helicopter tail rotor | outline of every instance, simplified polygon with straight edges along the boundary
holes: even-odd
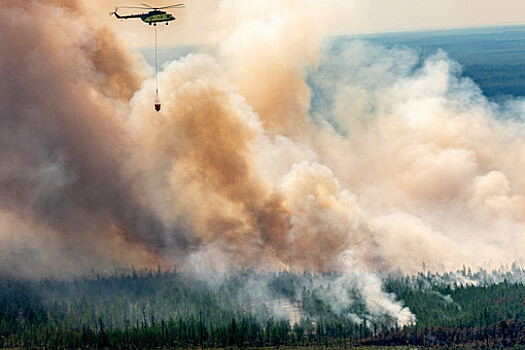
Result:
[[[113,15],[117,18],[119,19],[126,18],[121,16],[117,13],[120,8],[121,7],[115,7],[115,10],[112,12],[110,12],[110,16]]]

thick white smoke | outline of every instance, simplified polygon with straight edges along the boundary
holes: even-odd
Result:
[[[430,270],[445,270],[464,265],[493,266],[519,259],[524,240],[525,199],[523,123],[519,116],[524,104],[518,100],[501,107],[488,101],[468,78],[460,78],[460,67],[441,52],[424,59],[408,49],[387,49],[361,42],[334,42],[321,49],[323,23],[314,20],[311,2],[293,1],[267,13],[261,2],[225,1],[218,8],[234,18],[213,36],[220,42],[215,54],[191,54],[169,64],[159,77],[164,110],[160,115],[153,111],[154,80],[146,79],[139,88],[141,66],[117,44],[109,29],[88,19],[81,7],[41,0],[22,5],[10,1],[0,11],[1,47],[16,55],[2,55],[0,68],[6,78],[0,84],[2,105],[9,106],[0,114],[3,130],[0,177],[2,265],[24,275],[59,271],[66,265],[79,273],[92,266],[157,265],[223,269],[239,267],[344,272],[340,284],[358,287],[371,314],[387,313],[405,324],[414,320],[409,310],[382,291],[378,273],[391,271],[416,272],[424,262]],[[64,26],[49,26],[62,16],[74,14],[79,21],[72,31]],[[115,56],[123,64],[115,68]]]
[[[375,245],[372,263],[390,270],[398,267],[407,272],[416,272],[424,261],[432,270],[453,269],[463,263],[473,266],[497,266],[502,263],[519,259],[523,228],[523,180],[519,174],[523,164],[523,122],[487,100],[469,79],[459,77],[459,67],[441,52],[421,61],[415,53],[408,50],[390,50],[361,43],[350,43],[342,53],[328,59],[336,61],[335,70],[321,69],[315,79],[320,81],[319,86],[334,97],[330,116],[337,127],[327,126],[316,140],[324,161],[358,199],[369,233],[368,240]],[[523,103],[518,100],[511,103],[509,110],[519,110]]]

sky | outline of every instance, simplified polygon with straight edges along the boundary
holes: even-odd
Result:
[[[322,34],[331,35],[416,30],[463,27],[520,24],[525,23],[525,2],[518,0],[504,0],[500,1],[486,0],[342,0],[310,1],[304,0],[302,6],[302,11],[307,12],[312,25],[321,27]],[[178,21],[172,24],[169,30],[165,29],[160,45],[189,44],[196,44],[221,41],[228,29],[240,21],[264,17],[278,17],[283,11],[287,11],[287,4],[296,1],[288,0],[283,2],[270,0],[252,2],[248,5],[233,1],[203,0],[187,0],[185,9],[172,10]],[[120,23],[114,24],[126,39],[130,46],[150,46],[152,34],[146,30],[141,22],[129,23]],[[138,5],[138,1],[113,1],[102,3],[109,10],[118,5]],[[152,6],[165,6],[168,1],[149,1]]]
[[[343,32],[362,31],[369,32],[400,30],[411,30],[431,28],[462,27],[496,25],[516,23],[523,24],[525,20],[525,2],[517,0],[505,0],[501,1],[483,0],[364,0],[352,1],[353,9],[357,15],[354,24],[346,23],[337,29]]]

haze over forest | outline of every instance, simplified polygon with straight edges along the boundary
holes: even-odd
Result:
[[[364,38],[327,39],[324,21],[336,15],[337,6],[322,7],[326,17],[312,21],[311,2],[289,0],[279,5],[279,11],[269,11],[254,0],[249,16],[235,17],[225,27],[216,28],[214,49],[197,49],[166,62],[159,76],[162,112],[153,111],[155,83],[145,58],[122,39],[126,21],[118,24],[99,14],[108,10],[102,0],[89,4],[64,0],[0,1],[0,275],[15,278],[75,277],[132,268],[192,272],[204,276],[248,269],[258,272],[335,273],[333,285],[354,288],[369,311],[389,316],[402,326],[416,322],[415,314],[383,286],[384,275],[415,274],[421,270],[443,273],[467,266],[485,271],[523,263],[525,212],[524,101],[515,90],[486,95],[456,60],[439,46],[426,50]],[[221,1],[222,6],[246,9],[246,1]],[[167,26],[158,32],[167,38],[178,28]]]

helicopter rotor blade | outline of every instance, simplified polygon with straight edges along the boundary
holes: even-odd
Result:
[[[182,3],[167,6],[159,7],[155,7],[151,6],[148,4],[142,3],[141,6],[118,6],[117,8],[133,9],[152,10],[159,10],[173,8],[181,8],[186,6]]]
[[[132,6],[119,6],[119,8],[135,9],[138,9],[151,10],[151,8],[144,7]]]
[[[161,9],[178,8],[182,8],[186,6],[182,3],[178,3],[180,4],[169,5],[169,6],[160,7],[157,9]]]

